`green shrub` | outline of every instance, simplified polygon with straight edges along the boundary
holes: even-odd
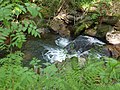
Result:
[[[42,73],[43,79],[42,77],[43,87],[47,90],[51,90],[49,89],[58,90],[70,90],[68,89],[75,90],[95,90],[93,89],[102,90],[100,89],[107,90],[118,90],[120,87],[120,82],[119,84],[120,78],[120,63],[117,61],[111,58],[107,58],[105,57],[101,59],[100,59],[93,57],[91,58],[89,58],[88,62],[86,64],[83,68],[80,68],[79,64],[76,60],[78,59],[72,58],[70,61],[72,62],[67,62],[59,66],[59,68],[56,68],[56,66],[54,64],[43,69],[43,75]]]
[[[46,68],[44,68],[38,67],[40,71],[40,74],[36,74],[33,70],[26,67],[22,67],[21,61],[23,58],[22,59],[23,54],[19,52],[17,52],[13,54],[9,54],[7,57],[0,60],[0,84],[0,90],[44,90],[70,90],[95,90],[93,89],[99,90],[103,89],[104,90],[119,90],[120,86],[120,62],[115,60],[111,58],[104,57],[100,59],[94,57],[88,58],[88,60],[84,66],[84,67],[81,68],[81,67],[78,61],[77,62],[78,58],[74,57],[70,59],[66,60],[66,62],[62,63],[58,63],[58,65],[52,64],[47,64]],[[38,61],[33,62],[32,60],[32,65],[37,65],[37,63]],[[36,59],[34,58],[34,60],[38,60]]]
[[[9,54],[7,57],[0,60],[0,65],[1,63],[0,70],[0,90],[37,90],[35,89],[40,90],[40,85],[38,85],[39,77],[38,75],[33,72],[33,70],[29,69],[26,67],[22,67],[21,60],[23,59],[22,57],[23,53],[17,52],[14,54]]]
[[[19,48],[21,48],[23,43],[26,41],[26,35],[25,33],[32,35],[36,37],[39,36],[40,38],[40,35],[38,31],[37,26],[34,21],[29,19],[30,18],[26,18],[22,20],[18,18],[22,15],[30,14],[28,16],[32,17],[33,18],[39,16],[40,18],[42,17],[41,14],[40,9],[41,11],[41,7],[38,7],[35,3],[31,3],[27,1],[28,2],[23,2],[19,0],[14,0],[10,1],[6,0],[1,0],[0,5],[0,23],[1,21],[0,30],[0,49],[6,49],[10,50],[12,47],[17,46]],[[7,42],[6,44],[6,41],[9,41],[9,43]]]

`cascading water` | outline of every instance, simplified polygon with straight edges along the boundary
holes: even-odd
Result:
[[[55,42],[57,46],[58,44],[58,46],[63,48],[69,44],[70,43],[69,39],[60,37],[61,38],[56,39]]]
[[[64,38],[61,37],[55,40],[55,42],[58,47],[56,48],[55,48],[44,46],[45,49],[43,53],[42,54],[43,58],[46,60],[51,62],[52,63],[56,61],[63,62],[61,61],[67,59],[65,58],[70,58],[74,56],[80,57],[86,55],[88,55],[89,51],[89,49],[90,49],[95,45],[93,44],[100,46],[101,46],[106,43],[104,43],[95,38],[87,36],[79,36],[79,37],[75,39],[76,40],[70,42],[68,39]],[[73,53],[69,54],[70,49]],[[71,49],[71,44],[73,45],[74,43],[74,46],[72,46],[73,48]],[[97,56],[100,57],[99,53]],[[65,48],[67,49],[62,49]],[[77,51],[76,49],[77,47]]]
[[[55,42],[58,47],[56,49],[54,46],[54,48],[46,46],[43,47],[45,48],[43,53],[42,54],[43,58],[46,60],[51,62],[52,63],[56,61],[62,62],[62,60],[65,60],[67,55],[67,51],[63,49],[63,48],[69,44],[70,42],[68,39],[60,37],[61,38],[56,39]]]
[[[90,48],[91,48],[93,44],[99,45],[103,45],[104,43],[100,41],[99,40],[92,37],[86,36],[80,36],[75,39],[76,40],[70,41],[69,39],[60,37],[60,36],[52,34],[49,34],[47,38],[45,39],[33,38],[27,41],[24,46],[23,49],[23,51],[25,54],[26,55],[24,59],[27,60],[26,62],[27,63],[28,61],[28,60],[32,60],[33,57],[35,57],[41,60],[42,60],[43,64],[46,60],[47,61],[52,63],[56,61],[61,62],[67,58],[70,58],[74,56],[80,57],[81,56],[85,56],[83,55],[90,53],[88,52]],[[69,53],[69,51],[72,52],[74,53]],[[71,46],[72,43],[72,48]]]

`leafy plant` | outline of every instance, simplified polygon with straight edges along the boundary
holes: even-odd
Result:
[[[0,31],[0,49],[6,49],[10,50],[12,47],[17,46],[19,48],[21,48],[23,43],[26,41],[26,37],[25,33],[30,34],[36,37],[39,36],[40,38],[40,35],[38,31],[37,26],[33,20],[30,20],[26,18],[22,20],[18,18],[21,16],[22,13],[24,15],[28,13],[29,12],[32,16],[30,17],[34,17],[33,18],[38,16],[42,19],[41,12],[39,12],[41,8],[36,5],[35,3],[31,3],[27,1],[28,2],[23,2],[19,0],[12,1],[2,0],[0,4],[0,20],[1,24]]]
[[[60,5],[62,0],[38,0],[39,5],[43,7],[44,9],[42,11],[45,18],[50,18],[56,14],[54,13],[56,13],[58,8],[59,8]]]
[[[0,38],[1,36],[0,44],[1,48],[0,46],[1,49],[5,49],[5,47],[10,48],[16,46],[19,48],[21,48],[23,43],[26,41],[26,37],[25,32],[27,32],[27,33],[32,35],[36,37],[37,36],[41,37],[40,36],[40,35],[37,28],[34,24],[35,23],[33,23],[29,20],[25,20],[21,22],[11,22],[10,27],[11,28],[2,28],[1,26],[0,31],[1,35]],[[9,43],[5,43],[5,42],[7,39],[7,37],[10,38],[10,42]]]
[[[120,85],[119,80],[120,82],[120,63],[117,61],[111,58],[104,57],[100,59],[98,58],[92,57],[90,56],[84,67],[81,68],[81,65],[78,58],[76,57],[70,58],[72,59],[67,59],[66,62],[62,63],[48,65],[46,68],[40,68],[40,75],[39,75],[32,71],[34,70],[26,67],[22,67],[21,61],[22,59],[23,53],[17,52],[13,54],[9,54],[7,57],[0,60],[0,89],[4,90],[8,89],[13,90],[43,90],[41,89],[50,90],[50,89],[54,90],[58,89],[59,90],[66,90],[70,89],[75,90],[92,90],[94,89],[99,90],[103,89],[104,90],[119,90]],[[36,66],[38,61],[34,61],[36,62],[33,62]],[[38,59],[33,59],[36,60]]]
[[[35,90],[39,88],[39,89],[40,90],[40,89],[42,87],[38,86],[39,76],[37,75],[31,70],[26,67],[22,67],[21,61],[23,58],[22,59],[23,53],[19,52],[14,53],[16,54],[9,54],[7,57],[0,60],[0,74],[1,72],[0,77],[0,90]]]
[[[111,58],[108,58],[104,57],[101,59],[96,58],[92,57],[88,58],[89,61],[85,64],[84,68],[79,68],[81,67],[78,61],[77,61],[78,59],[74,57],[63,64],[59,65],[58,68],[54,65],[55,64],[49,66],[42,70],[42,74],[41,75],[43,76],[41,80],[42,84],[43,87],[47,90],[51,89],[55,90],[57,89],[62,90],[66,90],[70,89],[75,90],[95,90],[93,89],[102,90],[100,89],[107,90],[115,90],[113,89],[119,90],[120,85],[119,82],[120,77],[119,73],[120,73],[118,69],[119,69],[120,65],[120,63],[117,61]]]

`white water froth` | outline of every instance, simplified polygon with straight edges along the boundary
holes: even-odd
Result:
[[[57,61],[61,62],[67,58],[67,50],[66,52],[63,48],[66,46],[70,43],[69,39],[60,37],[61,38],[56,39],[55,42],[55,44],[59,47],[55,48],[44,46],[45,50],[42,55],[44,59],[51,62],[52,63],[56,61]]]
[[[101,45],[105,44],[105,43],[95,38],[88,36],[83,36],[87,38],[90,43],[94,43],[100,45],[101,43]]]
[[[55,41],[56,45],[60,47],[55,48],[46,46],[44,46],[45,49],[43,53],[42,54],[43,58],[48,61],[52,63],[56,61],[61,62],[67,58],[70,58],[74,56],[79,57],[83,56],[84,55],[89,53],[89,50],[82,53],[78,52],[80,51],[73,53],[75,54],[70,55],[66,53],[68,52],[63,49],[63,48],[69,44],[70,42],[68,39],[60,37],[61,38],[59,38],[56,40]],[[83,36],[89,39],[87,40],[91,42],[89,43],[95,43],[99,45],[102,44],[100,45],[106,44],[102,42],[97,39],[93,38],[94,37],[85,36]],[[98,56],[100,57],[99,54]]]
[[[57,49],[53,48],[47,47],[45,51],[46,51],[46,52],[42,54],[44,59],[51,62],[52,63],[56,61],[63,62],[61,61],[65,60],[67,54],[66,53],[64,49],[56,48]]]
[[[61,38],[56,39],[55,41],[56,45],[62,48],[63,48],[69,44],[70,43],[69,39],[60,37]]]

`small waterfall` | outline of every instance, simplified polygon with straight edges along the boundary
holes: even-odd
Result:
[[[87,39],[91,44],[94,43],[100,45],[106,44],[101,41],[95,38],[88,36],[82,36],[81,34],[81,38],[82,37],[88,38]]]
[[[80,36],[74,40],[70,42],[69,39],[60,37],[59,38],[55,40],[55,43],[57,47],[54,47],[44,46],[44,51],[42,53],[43,58],[47,61],[51,62],[52,63],[56,61],[57,61],[61,62],[67,58],[70,58],[74,56],[78,57],[85,56],[89,54],[89,49],[92,48],[93,44],[100,46],[101,46],[106,43],[104,43],[95,38],[87,36]],[[74,49],[72,54],[68,54],[69,50],[70,49],[71,51],[71,44],[70,46],[71,42],[73,44],[75,44],[73,48]],[[62,49],[64,48],[69,48],[69,49]]]
[[[61,38],[56,39],[55,41],[56,45],[62,48],[63,48],[69,44],[70,43],[69,39],[60,37]]]
[[[45,50],[42,54],[43,58],[48,61],[52,63],[56,61],[62,62],[62,60],[65,60],[66,56],[66,52],[62,49],[58,48],[54,49],[56,48],[47,47],[46,49],[45,47]]]
[[[49,33],[45,39],[33,38],[31,37],[24,45],[24,47],[22,47],[22,50],[25,54],[24,59],[26,60],[25,64],[26,63],[34,57],[35,57],[39,59],[43,61],[41,62],[45,62],[47,61],[52,63],[56,61],[61,62],[67,58],[70,58],[74,56],[79,57],[85,57],[89,54],[90,54],[89,50],[92,48],[95,48],[94,45],[100,46],[101,47],[104,43],[95,38],[87,36],[81,36],[83,35],[78,36],[75,40],[71,41],[67,38],[64,38],[54,34]],[[100,57],[99,55],[96,56]],[[96,54],[98,53],[97,51]],[[72,53],[69,53],[70,52]],[[101,54],[102,56],[102,53]]]
[[[71,42],[66,38],[59,37],[59,38],[55,40],[55,44],[59,47],[52,47],[44,46],[44,48],[45,48],[43,53],[42,54],[43,58],[48,61],[52,63],[56,61],[62,62],[62,61],[66,59],[67,55],[67,51],[63,49],[63,48],[69,44]]]

